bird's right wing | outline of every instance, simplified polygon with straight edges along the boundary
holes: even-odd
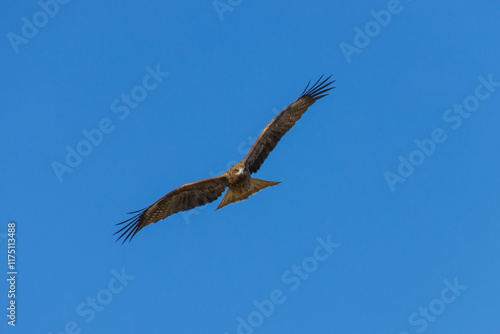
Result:
[[[127,220],[116,225],[127,224],[114,234],[123,233],[118,237],[117,241],[124,237],[124,243],[128,238],[130,242],[137,232],[147,225],[158,222],[176,213],[189,210],[206,204],[214,201],[220,197],[225,190],[229,183],[228,178],[225,175],[184,185],[166,195],[148,208],[130,213],[137,215]]]
[[[331,75],[322,81],[322,75],[317,82],[310,88],[308,84],[299,98],[279,114],[264,130],[251,149],[244,161],[247,169],[252,173],[256,173],[260,168],[265,160],[281,139],[296,123],[314,102],[327,95],[327,92],[336,87],[329,87],[335,80],[329,81]]]

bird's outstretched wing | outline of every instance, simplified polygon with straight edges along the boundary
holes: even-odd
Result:
[[[271,152],[277,145],[281,138],[289,131],[308,109],[312,105],[319,99],[329,94],[324,93],[336,87],[329,87],[335,80],[329,82],[330,76],[322,81],[322,75],[315,84],[309,88],[310,81],[299,98],[279,114],[264,130],[251,149],[244,161],[247,169],[252,173],[257,172]]]
[[[137,232],[147,225],[158,222],[176,213],[189,210],[206,204],[214,201],[220,197],[225,190],[229,183],[228,178],[225,175],[184,185],[166,195],[148,208],[130,213],[137,215],[116,225],[126,224],[113,235],[121,233],[117,241],[124,237],[123,244],[128,238],[130,242]]]

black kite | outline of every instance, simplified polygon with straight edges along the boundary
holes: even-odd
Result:
[[[147,225],[158,222],[176,213],[192,209],[214,201],[219,198],[229,186],[228,191],[217,209],[222,208],[227,205],[248,199],[252,195],[266,188],[281,183],[260,180],[251,177],[251,174],[256,173],[270,153],[275,148],[282,137],[289,131],[314,102],[329,94],[324,93],[336,87],[329,87],[334,81],[328,81],[331,76],[322,81],[322,75],[315,84],[308,89],[310,82],[306,87],[299,98],[279,114],[264,130],[251,149],[246,158],[221,176],[197,182],[184,185],[166,195],[148,208],[133,212],[135,216],[116,225],[126,224],[114,234],[122,232],[117,241],[124,237],[123,242],[132,240],[136,233]]]

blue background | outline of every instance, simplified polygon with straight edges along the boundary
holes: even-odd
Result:
[[[42,10],[38,2],[4,2],[2,13],[0,131],[2,164],[0,249],[6,254],[8,221],[17,221],[17,329],[7,325],[7,280],[0,282],[1,331],[24,333],[238,333],[238,317],[245,319],[278,288],[286,299],[252,331],[263,333],[500,333],[499,200],[500,87],[496,87],[456,130],[442,118],[446,111],[475,93],[480,76],[500,82],[498,3],[459,1],[402,1],[386,26],[376,25],[372,13],[388,9],[388,1],[232,1],[231,10],[218,14],[211,0],[155,3],[75,1],[59,5],[58,12],[41,24],[36,34],[14,48],[8,33],[21,35],[24,23]],[[337,89],[315,104],[283,139],[255,177],[284,182],[244,201],[215,212],[219,201],[143,229],[130,244],[115,243],[116,223],[128,218],[127,212],[144,208],[177,187],[223,173],[231,165],[243,159],[256,137],[279,111],[295,100],[310,79],[316,80],[323,73],[335,75]],[[417,147],[414,141],[428,139],[435,128],[442,128],[447,138],[392,191],[383,173],[398,173],[399,155],[407,160]],[[71,172],[63,173],[61,182],[53,169],[54,161],[66,165],[67,146],[74,149],[87,138],[81,132],[98,128],[103,119],[111,120],[113,128]],[[112,102],[142,85],[148,67],[170,73],[122,120],[111,108]],[[295,265],[301,265],[328,236],[340,245],[328,259],[319,263],[295,291],[281,277]],[[364,31],[367,24],[372,38],[347,58],[339,45],[355,45],[355,26]],[[456,278],[462,289],[452,303],[442,303],[440,293]],[[432,321],[417,313],[433,305],[436,314]],[[100,311],[91,311],[87,298],[101,299]],[[114,274],[124,271],[130,280],[119,283]]]

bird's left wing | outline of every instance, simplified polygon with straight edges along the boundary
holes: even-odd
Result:
[[[244,161],[247,169],[252,173],[257,172],[270,153],[277,145],[280,140],[296,123],[308,109],[312,105],[319,99],[327,95],[326,92],[336,87],[329,87],[335,80],[329,82],[330,76],[322,80],[323,75],[310,89],[308,84],[299,98],[279,114],[264,130],[251,149]]]
[[[229,183],[228,178],[224,175],[221,176],[184,185],[166,195],[148,208],[130,213],[137,215],[127,220],[116,225],[126,224],[121,229],[113,234],[123,233],[118,237],[117,241],[124,237],[123,244],[128,238],[130,242],[137,232],[147,225],[158,222],[176,213],[189,210],[206,204],[214,201],[220,197],[225,190]]]

